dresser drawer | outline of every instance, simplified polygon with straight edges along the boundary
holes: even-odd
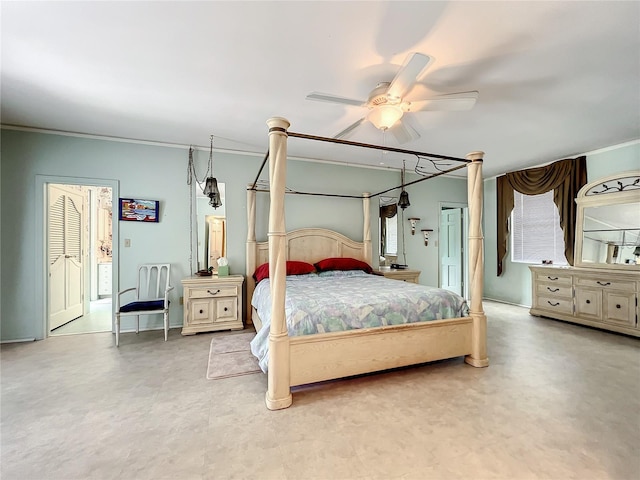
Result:
[[[554,272],[544,273],[537,273],[536,278],[537,282],[542,283],[562,285],[566,285],[571,286],[572,282],[572,277],[569,275],[557,274]]]
[[[629,294],[625,293],[605,292],[604,303],[605,308],[604,315],[604,321],[620,325],[634,327],[636,323],[635,308],[636,310],[636,293]]]
[[[600,288],[625,291],[630,292],[635,292],[635,282],[622,280],[609,280],[605,278],[593,277],[578,277],[576,284],[580,286],[595,288]]]
[[[573,314],[573,300],[570,298],[557,298],[550,296],[544,296],[542,295],[535,298],[536,306],[541,309],[563,313],[569,314]]]
[[[561,297],[570,298],[572,295],[572,287],[560,284],[537,284],[537,294],[542,296]]]
[[[234,285],[229,286],[225,285],[212,285],[214,286],[200,287],[190,288],[188,291],[188,298],[208,298],[229,297],[233,296],[234,297],[238,295],[238,287]]]
[[[576,287],[575,302],[576,314],[585,317],[595,320],[602,320],[602,290],[588,287]]]

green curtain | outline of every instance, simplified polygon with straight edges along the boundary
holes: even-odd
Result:
[[[512,172],[497,178],[497,276],[501,275],[503,271],[503,261],[507,252],[508,226],[508,219],[514,207],[514,190],[526,195],[539,195],[554,189],[554,201],[558,208],[561,227],[564,233],[565,251],[565,257],[570,265],[574,265],[574,250],[577,207],[575,201],[578,192],[587,182],[586,155],[572,159],[561,160],[542,167]]]

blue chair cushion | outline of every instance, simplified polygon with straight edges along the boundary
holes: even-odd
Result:
[[[120,312],[148,311],[155,310],[164,310],[164,300],[153,300],[151,301],[137,301],[129,303],[125,305],[120,308]]]

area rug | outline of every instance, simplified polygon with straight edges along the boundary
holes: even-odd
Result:
[[[219,379],[257,373],[261,372],[257,358],[253,356],[250,350],[250,342],[255,335],[255,332],[247,332],[245,333],[214,336],[211,342],[207,373],[207,379]]]

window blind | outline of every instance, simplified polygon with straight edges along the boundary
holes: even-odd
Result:
[[[543,260],[550,260],[555,264],[564,265],[568,263],[564,255],[564,235],[560,225],[559,212],[553,200],[553,190],[540,195],[524,195],[514,190],[514,208],[512,212],[510,229],[511,235],[511,256],[513,262],[541,264]]]

